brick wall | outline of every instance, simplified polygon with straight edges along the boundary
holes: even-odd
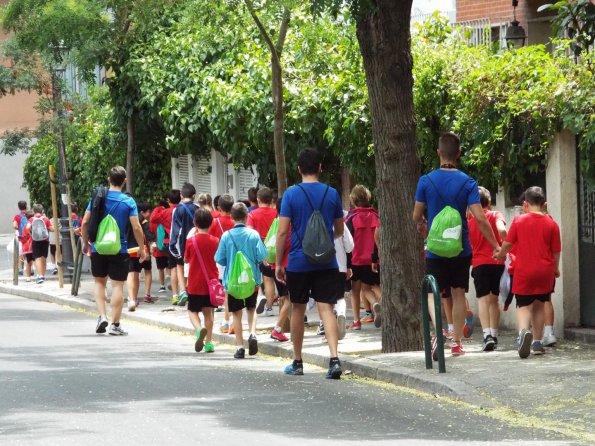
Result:
[[[507,23],[511,21],[513,17],[512,0],[457,0],[456,4],[457,12],[456,16],[458,22],[487,18],[491,19],[491,23]],[[526,21],[529,7],[526,1],[520,0],[519,5],[516,10],[516,14],[517,18],[526,29],[527,24]]]

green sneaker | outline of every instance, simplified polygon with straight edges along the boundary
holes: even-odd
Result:
[[[207,353],[212,353],[215,351],[214,346],[215,345],[211,342],[207,342],[204,347],[204,351]]]
[[[171,302],[174,306],[178,304],[179,298],[179,296],[177,295],[173,295],[172,298]]]
[[[204,346],[204,338],[205,338],[207,334],[207,330],[206,328],[202,328],[198,330],[197,331],[196,336],[195,347],[195,351],[198,352],[202,351],[202,350]]]
[[[179,294],[179,298],[177,304],[179,306],[184,306],[188,300],[188,295],[186,291],[184,291]]]

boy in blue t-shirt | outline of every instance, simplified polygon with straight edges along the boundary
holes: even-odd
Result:
[[[87,254],[91,248],[91,268],[95,283],[94,291],[96,305],[100,314],[97,322],[96,333],[105,333],[108,325],[108,320],[106,314],[106,287],[108,275],[111,280],[112,288],[111,304],[112,310],[112,323],[109,329],[108,333],[115,336],[128,334],[120,326],[120,320],[123,304],[123,287],[128,275],[129,265],[128,244],[125,236],[128,225],[132,227],[135,239],[139,246],[139,258],[142,263],[146,258],[146,251],[144,247],[144,234],[138,218],[138,212],[136,204],[132,198],[122,193],[126,178],[126,170],[120,166],[115,166],[110,171],[108,179],[110,185],[105,202],[104,219],[109,213],[116,220],[120,233],[120,240],[121,248],[118,254],[112,255],[101,255],[89,244],[89,225],[91,218],[91,200],[87,206],[82,225],[82,245],[83,253]]]
[[[426,273],[434,276],[444,297],[449,297],[452,293],[454,332],[450,353],[455,357],[465,354],[461,341],[467,313],[467,304],[465,293],[468,289],[471,260],[471,250],[466,215],[467,207],[475,218],[479,229],[497,254],[499,247],[495,237],[481,206],[477,182],[473,178],[458,170],[456,164],[461,154],[459,137],[451,133],[445,133],[440,137],[437,153],[440,159],[440,168],[420,178],[416,190],[413,220],[417,223],[420,234],[426,234],[437,214],[448,205],[456,209],[461,214],[462,251],[458,256],[450,258],[441,257],[428,250],[426,254]],[[429,303],[432,321],[436,321],[433,311],[433,302]],[[432,344],[433,356],[437,344],[434,340]],[[427,206],[427,221],[424,217],[424,211]]]
[[[293,305],[291,323],[291,330],[294,354],[294,362],[285,368],[285,373],[291,375],[303,375],[302,349],[304,333],[304,317],[308,300],[311,296],[317,303],[319,313],[325,328],[325,333],[331,355],[327,378],[339,379],[342,373],[341,365],[337,355],[338,339],[338,326],[333,310],[337,300],[336,286],[339,274],[337,261],[335,256],[326,264],[313,264],[306,257],[302,248],[302,242],[308,222],[315,209],[320,210],[331,241],[342,236],[344,230],[343,211],[340,196],[335,189],[319,182],[321,167],[321,156],[315,149],[305,149],[298,156],[298,169],[302,177],[302,183],[287,190],[283,196],[276,242],[277,257],[276,276],[277,280],[287,284],[291,301]],[[286,241],[290,224],[292,229],[288,264],[286,270],[282,265],[285,252]]]

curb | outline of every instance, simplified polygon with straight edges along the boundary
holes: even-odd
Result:
[[[406,387],[439,396],[463,401],[483,407],[494,407],[494,402],[472,391],[463,383],[457,381],[451,376],[436,373],[433,377],[423,373],[402,367],[388,367],[368,358],[359,356],[341,355],[341,360],[344,370],[348,370],[355,375],[383,382]],[[0,293],[66,306],[83,311],[96,312],[95,302],[85,301],[80,298],[67,295],[57,296],[45,292],[18,288],[12,285],[0,284]],[[122,312],[122,319],[138,322],[151,326],[186,334],[193,334],[194,330],[175,323],[156,320],[136,313],[130,313]],[[278,344],[260,341],[258,345],[260,353],[272,356],[290,359],[294,356],[289,343]],[[328,367],[329,355],[303,351],[303,362],[324,368]],[[213,338],[216,343],[235,346],[235,336],[213,332]]]

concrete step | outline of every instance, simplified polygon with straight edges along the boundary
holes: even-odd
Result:
[[[579,327],[575,328],[565,328],[565,338],[571,340],[587,343],[595,344],[595,328],[589,327]]]

